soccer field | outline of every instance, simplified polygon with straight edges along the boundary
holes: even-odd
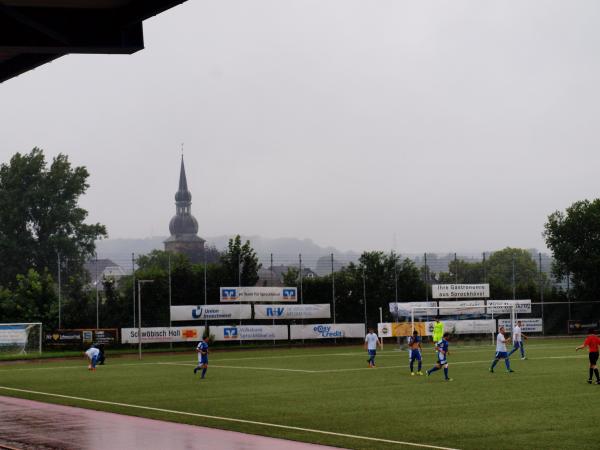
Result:
[[[94,372],[88,371],[85,360],[0,365],[0,394],[94,409],[356,449],[452,448],[465,449],[574,449],[597,448],[600,431],[596,409],[600,386],[587,384],[587,353],[573,351],[583,339],[529,340],[527,344],[528,360],[511,359],[514,373],[507,374],[501,360],[493,374],[487,372],[495,351],[493,345],[451,346],[449,358],[451,382],[443,382],[443,372],[439,371],[429,376],[410,376],[407,353],[389,345],[377,355],[377,369],[368,369],[366,352],[357,347],[317,348],[211,352],[207,378],[202,380],[192,372],[197,357],[193,347],[188,355],[146,355],[142,361],[132,358],[110,358]],[[425,345],[423,370],[433,366],[434,356],[431,346]]]

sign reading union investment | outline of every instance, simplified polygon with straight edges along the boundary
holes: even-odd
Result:
[[[432,285],[432,298],[436,299],[449,298],[489,298],[490,295],[489,290],[489,284],[436,284]]]
[[[293,287],[220,287],[220,302],[297,302],[297,288]]]

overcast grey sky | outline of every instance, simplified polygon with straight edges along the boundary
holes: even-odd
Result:
[[[600,191],[598,136],[600,112],[600,2],[533,1],[269,0],[191,0],[144,23],[146,49],[132,56],[70,55],[0,85],[0,162],[38,145],[52,157],[61,151],[89,169],[91,186],[82,203],[90,212],[90,221],[106,223],[111,238],[168,235],[179,171],[180,144],[184,142],[188,180],[201,236],[234,234],[306,238],[344,250],[389,249],[395,244],[400,252],[489,250],[508,246],[545,248],[541,234],[548,214],[583,198],[597,198]]]

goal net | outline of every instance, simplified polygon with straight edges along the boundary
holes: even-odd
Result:
[[[0,325],[0,355],[13,354],[42,353],[42,323],[5,323]]]
[[[487,344],[495,342],[495,336],[500,326],[505,326],[509,332],[513,327],[509,326],[516,321],[515,305],[488,306],[483,303],[479,305],[437,306],[417,307],[412,307],[410,311],[410,332],[416,331],[423,337],[429,337],[432,341],[437,318],[443,325],[443,333],[450,333],[452,341],[462,342],[466,344]]]

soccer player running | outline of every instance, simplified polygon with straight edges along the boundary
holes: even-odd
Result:
[[[505,330],[502,326],[499,328],[499,332],[496,338],[496,352],[495,357],[489,370],[492,373],[494,373],[494,369],[496,365],[500,359],[504,359],[507,372],[511,373],[515,371],[511,369],[510,364],[509,356],[507,352],[506,343],[511,339],[505,337]]]
[[[513,327],[512,334],[512,339],[514,346],[512,350],[508,355],[509,357],[520,348],[521,357],[522,361],[526,359],[523,342],[523,338],[528,340],[528,338],[521,330],[521,325],[522,325],[521,321],[517,321],[517,325]]]
[[[367,361],[370,369],[375,367],[375,360],[377,345],[379,345],[382,349],[382,344],[376,333],[375,333],[373,328],[369,328],[368,333],[365,338],[364,348],[368,351],[369,358]]]
[[[200,341],[195,351],[198,353],[198,364],[196,368],[194,368],[194,374],[196,374],[198,370],[202,369],[201,375],[201,379],[204,379],[205,377],[208,366],[208,343],[209,337],[207,336]]]
[[[422,358],[421,354],[422,350],[421,343],[421,338],[416,330],[413,332],[413,336],[409,337],[409,356],[411,376],[415,376],[414,367],[414,360],[418,361],[417,375],[423,375],[422,370]]]
[[[436,343],[436,348],[438,361],[436,363],[434,367],[426,371],[427,376],[443,367],[445,379],[445,381],[453,381],[448,375],[448,369],[447,356],[449,352],[448,347],[449,343],[448,341],[449,337],[449,333],[445,333],[440,341]]]
[[[440,320],[439,316],[436,316],[434,325],[433,330],[433,340],[434,346],[437,346],[437,343],[442,340],[444,333],[444,325]]]
[[[588,346],[589,354],[589,373],[588,384],[592,384],[592,377],[594,373],[596,377],[596,384],[600,384],[600,377],[597,365],[599,354],[600,338],[596,334],[596,330],[591,330],[582,345],[576,347],[576,351]]]

